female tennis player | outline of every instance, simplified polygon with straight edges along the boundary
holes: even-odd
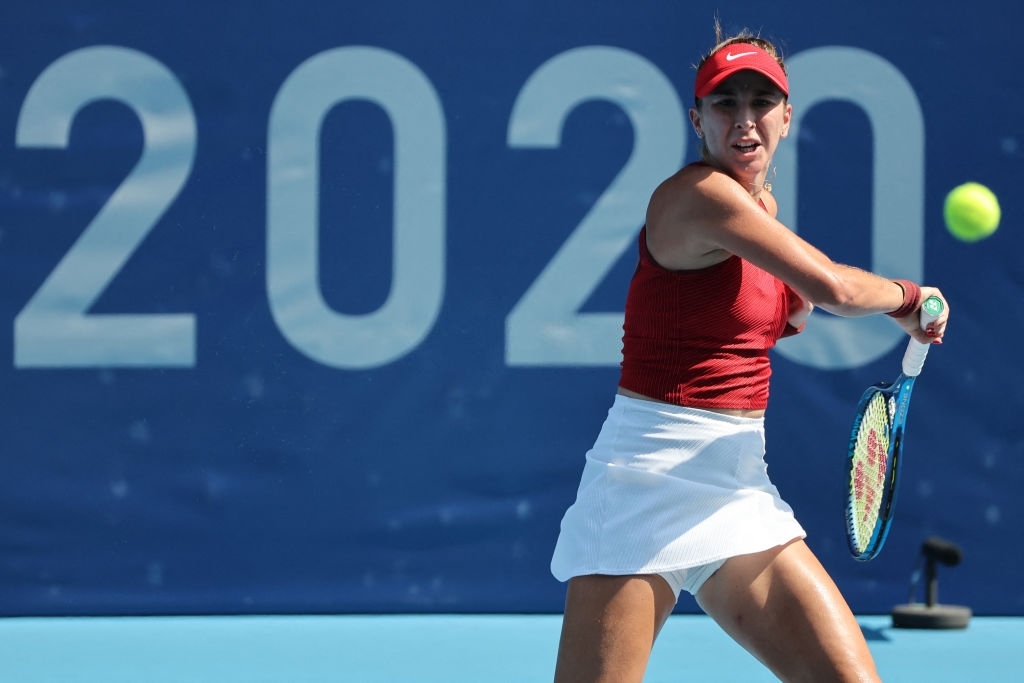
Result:
[[[599,435],[587,456],[576,499],[565,514],[552,562],[553,575],[568,584],[555,681],[641,682],[655,638],[684,590],[732,637],[784,681],[878,681],[875,663],[849,606],[804,541],[805,532],[766,474],[763,418],[769,391],[769,350],[780,337],[800,331],[814,305],[843,317],[887,313],[920,342],[941,343],[949,310],[924,330],[919,329],[919,304],[938,289],[887,278],[835,262],[776,220],[777,206],[766,180],[774,151],[788,133],[792,114],[786,70],[775,46],[746,30],[726,39],[716,21],[717,46],[699,63],[690,120],[703,145],[703,160],[680,170],[654,190],[639,239],[639,261],[627,294],[620,387]]]

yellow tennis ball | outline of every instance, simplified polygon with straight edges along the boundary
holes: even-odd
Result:
[[[1001,217],[1001,210],[996,196],[990,189],[976,182],[967,182],[956,187],[947,194],[944,205],[944,219],[949,232],[959,240],[967,242],[976,242],[991,235],[998,228]]]

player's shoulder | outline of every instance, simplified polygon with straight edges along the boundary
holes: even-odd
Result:
[[[742,189],[733,178],[723,171],[705,163],[697,162],[685,166],[661,183],[652,194],[652,205],[657,206],[701,205],[707,202],[721,203],[742,200]]]

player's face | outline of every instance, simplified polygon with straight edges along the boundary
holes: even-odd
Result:
[[[713,161],[737,177],[763,180],[780,139],[788,133],[792,109],[782,92],[765,77],[755,71],[741,71],[727,79],[709,95],[702,100],[699,108],[691,109],[691,117],[694,127],[702,134]]]

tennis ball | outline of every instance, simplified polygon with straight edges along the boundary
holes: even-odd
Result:
[[[976,182],[967,182],[956,187],[946,196],[944,207],[944,219],[949,232],[958,239],[965,242],[976,242],[991,235],[998,227],[1001,217],[1001,210],[996,196],[990,189]]]

